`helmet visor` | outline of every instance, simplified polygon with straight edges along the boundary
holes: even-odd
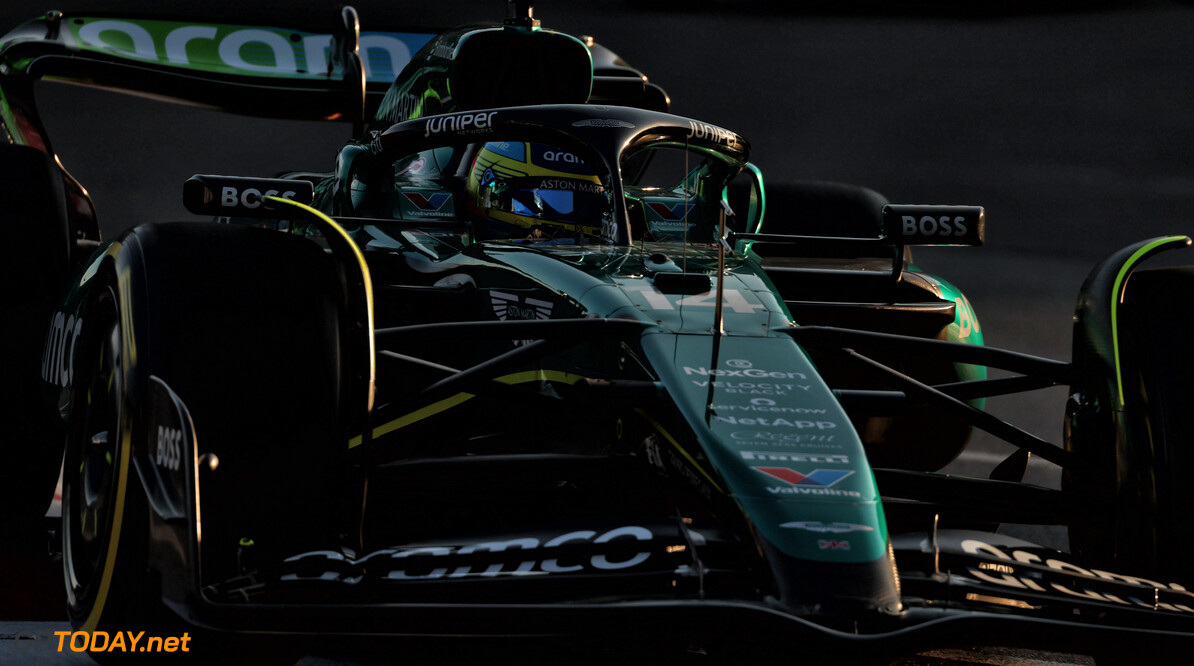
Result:
[[[589,180],[550,176],[532,176],[503,179],[494,179],[481,184],[481,206],[550,222],[558,222],[600,228],[603,216],[609,207],[609,201],[604,186]]]

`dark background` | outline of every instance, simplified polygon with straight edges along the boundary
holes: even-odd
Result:
[[[1194,48],[1194,8],[1171,2],[1032,3],[998,2],[956,10],[953,3],[883,3],[651,2],[601,1],[587,3],[542,2],[535,8],[545,27],[595,36],[670,92],[674,112],[737,130],[752,141],[754,158],[769,180],[830,180],[864,184],[901,203],[979,204],[987,207],[987,247],[919,249],[918,262],[953,281],[970,296],[989,344],[1068,359],[1074,298],[1088,269],[1101,257],[1138,239],[1194,231]],[[184,216],[180,183],[194,172],[265,176],[287,169],[329,171],[348,127],[242,119],[101,92],[45,84],[42,111],[63,164],[94,194],[103,229],[110,234],[137,223]],[[279,3],[204,2],[201,8],[134,0],[109,0],[101,8],[246,21],[334,25],[333,3],[301,0]],[[503,2],[417,3],[364,1],[357,3],[364,27],[441,26],[503,17]],[[993,411],[1052,441],[1060,441],[1064,389],[990,402]],[[0,26],[11,26],[51,8],[101,7],[100,3],[44,5],[21,0],[0,6]],[[980,474],[1011,447],[980,437],[978,449],[952,468]],[[1056,484],[1057,468],[1042,463],[1030,472],[1039,483]],[[1039,540],[1064,547],[1064,535],[1046,531]],[[1166,260],[1194,263],[1189,250]]]

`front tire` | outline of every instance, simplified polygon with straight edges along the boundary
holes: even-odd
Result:
[[[340,290],[332,263],[319,246],[305,238],[254,228],[209,224],[178,223],[137,227],[98,268],[81,307],[83,320],[68,428],[63,515],[63,558],[71,623],[79,630],[111,632],[133,630],[167,636],[188,631],[184,617],[170,609],[192,602],[197,594],[294,554],[337,545],[344,515],[340,494],[350,428],[341,419],[343,364]],[[195,433],[180,454],[190,470],[198,456],[211,452],[219,466],[202,468],[196,492],[202,506],[202,542],[194,526],[178,518],[178,487],[168,474],[180,468],[161,461],[161,440],[154,438],[152,384],[167,385]],[[227,638],[196,639],[191,646],[206,658],[230,644]],[[252,556],[242,559],[237,545],[253,542]],[[180,497],[184,509],[193,494]]]
[[[1071,551],[1095,565],[1124,573],[1185,582],[1194,580],[1194,518],[1188,508],[1194,501],[1194,486],[1188,480],[1194,465],[1194,390],[1194,353],[1190,348],[1190,331],[1194,321],[1194,266],[1137,271],[1131,274],[1124,290],[1117,320],[1116,367],[1110,367],[1106,386],[1074,397],[1067,410],[1067,448],[1084,457],[1093,469],[1087,473],[1067,472],[1062,485],[1092,509],[1069,528]]]
[[[88,325],[80,341],[81,357],[78,369],[74,410],[69,421],[65,459],[62,510],[63,560],[69,615],[73,626],[84,631],[119,631],[143,624],[136,611],[146,606],[141,595],[145,590],[145,505],[131,465],[131,445],[128,421],[123,333],[114,289],[108,284],[100,288],[89,312]]]
[[[1120,327],[1124,390],[1131,430],[1135,435],[1130,451],[1135,475],[1124,496],[1119,497],[1120,516],[1116,554],[1117,566],[1141,568],[1184,581],[1194,580],[1194,517],[1189,509],[1194,503],[1194,485],[1189,480],[1194,468],[1194,351],[1190,346],[1191,331],[1194,326],[1194,266],[1138,271],[1131,276],[1125,291]]]

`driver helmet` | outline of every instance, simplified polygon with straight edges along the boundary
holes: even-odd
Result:
[[[551,145],[526,142],[489,142],[480,148],[473,162],[466,188],[469,208],[479,218],[478,235],[486,239],[503,238],[539,242],[563,242],[583,236],[601,237],[603,220],[611,209],[609,193],[596,174],[580,157]]]

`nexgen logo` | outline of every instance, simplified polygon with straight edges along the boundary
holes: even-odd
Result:
[[[684,366],[685,375],[694,375],[720,377],[738,377],[784,379],[807,379],[806,374],[799,372],[769,371],[755,368],[735,369],[722,369],[696,368]]]

